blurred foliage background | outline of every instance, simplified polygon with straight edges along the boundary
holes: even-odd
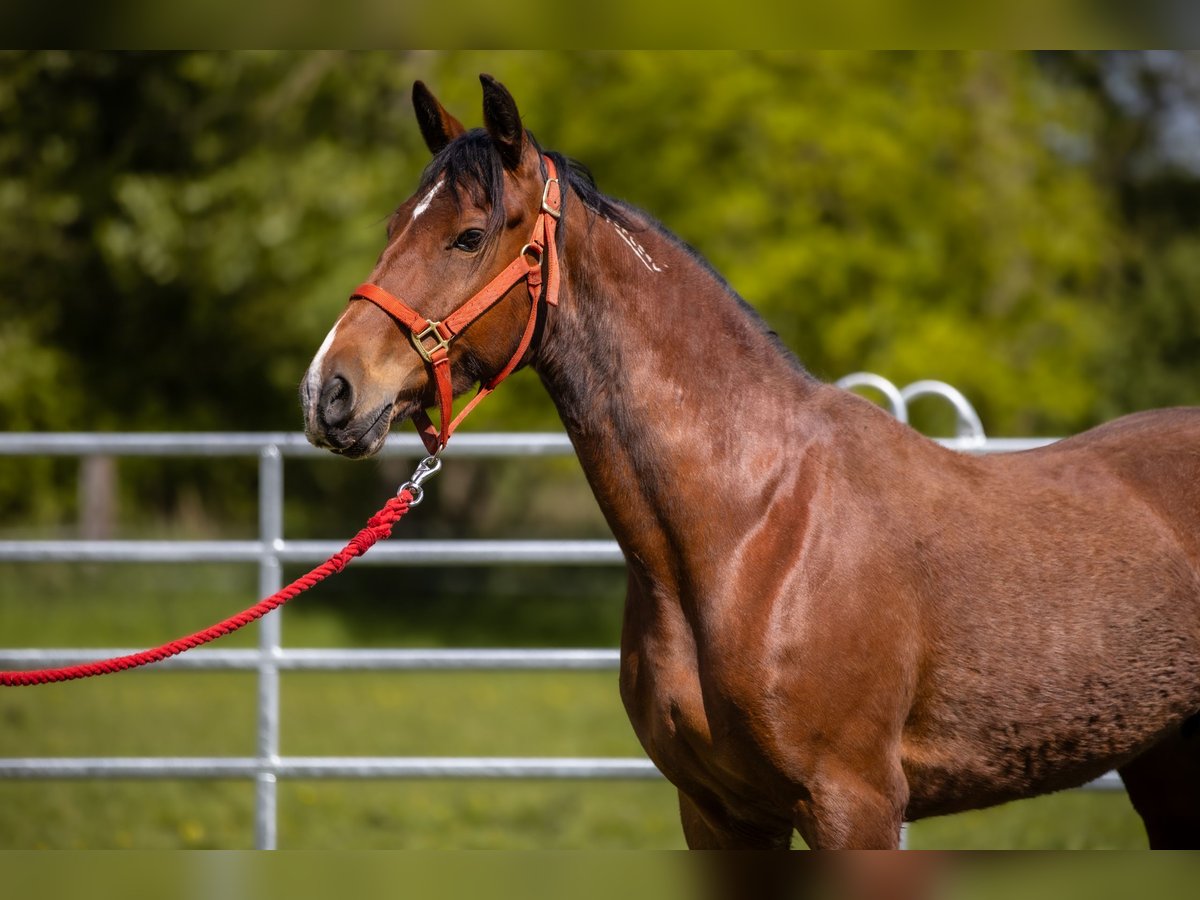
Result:
[[[408,90],[423,77],[450,109],[471,125],[481,120],[477,72],[490,71],[509,85],[538,139],[590,165],[602,189],[646,209],[707,256],[816,374],[829,379],[863,368],[903,383],[928,376],[953,382],[976,404],[992,434],[1063,434],[1138,408],[1200,401],[1200,63],[1189,53],[409,52],[235,53],[8,52],[0,65],[0,428],[49,430],[296,429],[301,424],[295,387],[317,344],[382,247],[384,218],[411,190],[428,157],[413,121]],[[0,512],[56,518],[75,501],[49,460],[32,460],[0,477]],[[556,418],[535,378],[527,374],[484,405],[475,427],[553,428]],[[167,512],[185,502],[170,483],[134,465],[122,489]],[[201,492],[209,504],[233,503],[240,476],[208,473]]]

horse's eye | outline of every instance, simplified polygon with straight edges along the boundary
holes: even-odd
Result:
[[[473,252],[479,249],[485,233],[480,229],[471,228],[466,230],[459,234],[455,241],[453,246],[458,249],[468,252]]]

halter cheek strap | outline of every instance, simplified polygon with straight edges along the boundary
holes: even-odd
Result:
[[[400,299],[373,283],[359,284],[350,298],[371,301],[408,331],[413,346],[429,366],[436,387],[440,426],[435,428],[427,412],[423,409],[412,417],[418,433],[430,454],[439,453],[459,425],[479,403],[516,369],[530,346],[536,326],[540,301],[556,306],[558,302],[559,268],[555,235],[562,204],[562,194],[554,163],[548,156],[543,156],[547,177],[543,190],[541,207],[529,241],[514,260],[477,293],[440,322],[423,317]],[[456,417],[451,419],[453,394],[449,354],[451,342],[494,306],[521,280],[526,281],[531,300],[529,317],[517,348],[505,366],[489,380],[481,384],[478,392]]]

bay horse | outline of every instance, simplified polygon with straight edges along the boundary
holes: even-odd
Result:
[[[582,165],[539,148],[503,85],[482,75],[484,128],[467,131],[419,81],[412,90],[418,125],[433,157],[416,191],[391,217],[383,253],[322,344],[300,387],[309,440],[350,458],[377,452],[393,422],[415,418],[433,451],[449,438],[449,399],[478,382],[488,389],[515,367],[531,366],[551,395],[592,489],[627,561],[628,587],[621,638],[620,695],[648,757],[678,789],[683,834],[692,848],[787,848],[794,828],[812,848],[895,848],[903,821],[967,810],[1078,786],[1116,767],[1155,847],[1200,846],[1200,408],[1140,412],[1036,451],[981,457],[946,450],[869,402],[810,376],[745,302],[695,253],[642,212],[602,195]],[[444,422],[434,428],[426,411],[436,406]]]

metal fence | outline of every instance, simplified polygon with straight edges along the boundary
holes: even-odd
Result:
[[[160,670],[252,670],[258,672],[256,756],[250,757],[144,757],[0,758],[0,779],[168,778],[244,778],[256,781],[255,845],[262,850],[276,847],[276,791],[278,778],[450,778],[637,779],[661,777],[646,758],[348,757],[284,757],[280,755],[280,671],[288,670],[551,670],[616,669],[619,657],[616,649],[288,649],[281,645],[281,609],[260,619],[258,649],[199,649],[154,666]],[[0,540],[0,561],[51,562],[253,562],[258,564],[260,597],[281,589],[283,563],[318,564],[342,547],[340,542],[286,539],[283,532],[284,458],[329,456],[295,433],[112,433],[0,434],[0,456],[258,457],[259,539],[210,541]],[[409,540],[394,538],[375,547],[354,565],[520,565],[524,564],[623,565],[623,556],[613,540]],[[969,403],[954,389],[939,382],[918,382],[900,391],[877,376],[859,373],[839,382],[848,387],[881,389],[893,413],[906,420],[908,402],[925,393],[942,397],[957,409],[958,435],[941,442],[957,450],[987,453],[1028,449],[1050,443],[1051,439],[988,439]],[[448,458],[566,456],[574,452],[566,436],[555,432],[459,435],[445,453]],[[128,653],[140,648],[0,649],[0,668],[29,668],[65,665]],[[419,459],[425,452],[415,435],[392,435],[382,451],[383,456]],[[1120,790],[1120,782],[1112,772],[1087,787]]]

